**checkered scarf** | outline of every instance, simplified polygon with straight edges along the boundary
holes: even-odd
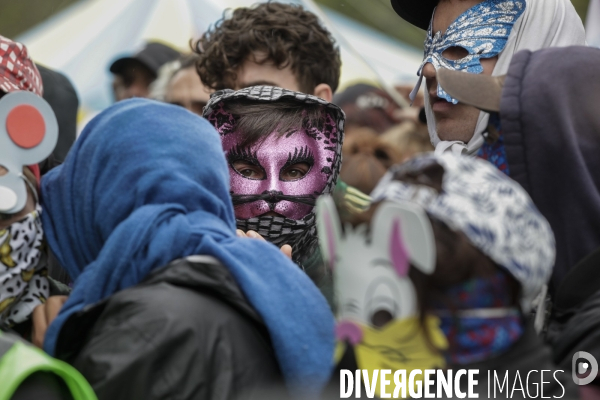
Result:
[[[38,70],[28,54],[27,48],[22,44],[11,40],[0,35],[0,90],[9,93],[17,91],[29,91],[41,96],[43,95],[43,89],[42,80]]]
[[[293,99],[306,104],[320,104],[326,107],[331,114],[335,121],[337,134],[336,138],[328,137],[328,132],[324,133],[325,137],[325,143],[331,146],[335,146],[335,158],[332,165],[332,170],[322,194],[328,194],[332,192],[336,185],[341,166],[345,116],[342,110],[337,106],[315,96],[272,86],[255,86],[235,91],[227,89],[215,92],[204,110],[203,116],[209,120],[212,113],[220,110],[222,103],[232,100],[244,98],[258,102],[274,102],[284,99]],[[237,219],[237,227],[243,231],[252,230],[256,231],[269,241],[279,246],[290,244],[293,248],[293,260],[302,267],[304,262],[318,249],[318,245],[314,211],[298,221],[282,217],[257,217],[245,220]],[[212,118],[215,124],[230,122],[224,120]],[[219,126],[214,127],[219,131]]]

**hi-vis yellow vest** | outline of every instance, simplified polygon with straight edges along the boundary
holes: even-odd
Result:
[[[0,400],[10,400],[17,389],[25,379],[37,372],[49,372],[54,374],[65,382],[74,400],[98,400],[91,387],[82,375],[70,365],[49,356],[39,349],[24,343],[10,336],[0,332]]]

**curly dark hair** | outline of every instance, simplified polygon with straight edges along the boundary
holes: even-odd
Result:
[[[266,53],[266,58],[254,61],[259,63],[272,62],[281,69],[290,66],[299,83],[300,90],[306,93],[313,93],[315,87],[322,83],[328,84],[334,93],[338,86],[341,66],[340,52],[332,36],[322,25],[316,15],[303,9],[301,6],[269,2],[249,8],[239,8],[231,12],[230,10],[195,43],[194,51],[201,56],[197,64],[197,70],[203,83],[215,90],[234,88],[234,84],[237,79],[237,71],[243,63],[257,51]]]

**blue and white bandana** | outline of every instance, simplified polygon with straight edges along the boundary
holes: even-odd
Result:
[[[528,311],[531,307],[532,302],[550,278],[555,260],[555,239],[549,224],[535,206],[526,191],[518,184],[488,162],[480,159],[459,156],[449,153],[439,155],[428,153],[391,168],[372,193],[373,201],[407,201],[421,206],[430,216],[443,222],[453,230],[463,232],[473,245],[510,273],[521,284],[522,292],[521,304],[524,311]],[[396,173],[407,172],[418,172],[431,163],[437,163],[444,168],[441,193],[430,187],[398,181],[393,178]]]
[[[526,0],[487,0],[471,8],[461,15],[451,24],[443,35],[440,31],[433,35],[433,17],[425,41],[425,56],[418,73],[420,77],[417,85],[411,96],[414,96],[419,89],[423,78],[422,73],[423,67],[428,63],[432,63],[436,70],[442,67],[453,70],[478,74],[482,73],[483,69],[480,62],[482,58],[491,58],[499,55],[504,49],[514,25],[526,9]],[[468,51],[469,55],[459,60],[448,60],[443,55],[444,51],[453,47],[461,47]],[[457,105],[458,101],[450,96],[438,84],[438,97]]]

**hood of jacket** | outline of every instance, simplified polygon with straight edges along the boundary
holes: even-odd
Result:
[[[587,47],[575,46],[568,48],[554,48],[533,52],[526,50],[515,55],[506,79],[501,102],[501,123],[510,175],[527,190],[539,210],[548,220],[554,232],[557,244],[557,256],[552,282],[555,288],[570,269],[586,256],[600,246],[600,159],[600,114],[597,109],[600,99],[600,81],[597,67],[600,62],[600,50]]]

